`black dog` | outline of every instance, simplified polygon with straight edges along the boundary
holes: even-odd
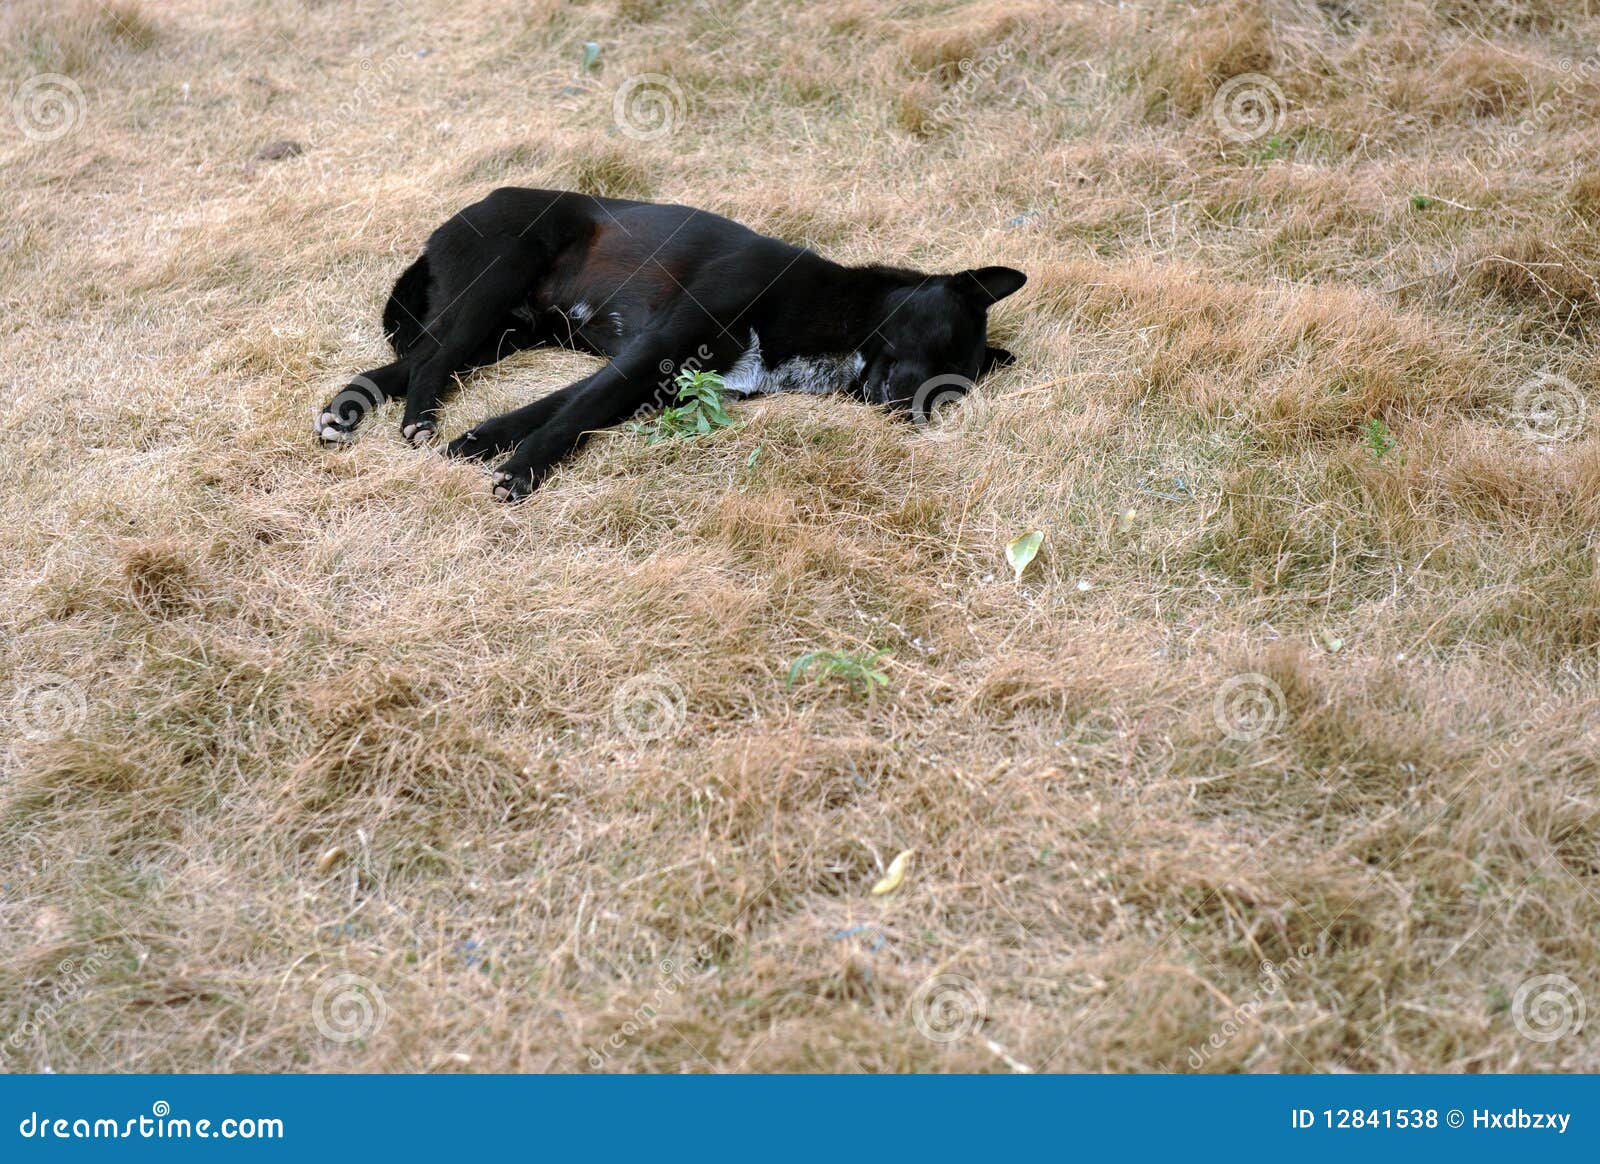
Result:
[[[519,501],[592,430],[615,425],[646,408],[671,402],[679,369],[719,371],[733,397],[780,391],[840,392],[926,417],[936,397],[946,399],[1011,354],[986,345],[986,309],[1024,284],[1024,273],[997,265],[940,277],[885,266],[846,267],[713,214],[685,207],[508,187],[459,212],[431,235],[421,257],[398,278],[382,318],[398,359],[359,376],[317,417],[317,434],[325,443],[345,443],[366,413],[389,397],[406,397],[401,433],[417,446],[433,441],[441,398],[455,375],[533,346],[559,345],[610,358],[604,368],[527,406],[485,421],[449,444],[449,455],[485,459],[510,453],[494,476],[496,497]]]

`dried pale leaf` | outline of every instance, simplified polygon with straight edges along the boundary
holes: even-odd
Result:
[[[1006,559],[1013,569],[1015,580],[1019,581],[1027,567],[1035,558],[1045,537],[1043,531],[1035,530],[1018,537],[1006,546]]]
[[[899,853],[891,862],[884,877],[871,888],[871,895],[878,896],[888,894],[899,888],[903,881],[908,863],[913,851],[909,849]]]

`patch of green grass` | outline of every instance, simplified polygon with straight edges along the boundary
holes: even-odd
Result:
[[[1251,152],[1251,160],[1257,164],[1264,164],[1285,158],[1289,153],[1293,146],[1292,142],[1278,135],[1272,135]]]
[[[1363,431],[1364,444],[1375,459],[1380,460],[1395,448],[1397,442],[1381,418],[1374,417],[1368,421]]]
[[[837,677],[848,682],[862,695],[870,694],[875,687],[887,686],[889,678],[878,665],[890,653],[886,651],[866,652],[843,652],[831,650],[819,650],[804,653],[790,665],[786,685],[791,688],[798,680],[816,675],[822,679]]]

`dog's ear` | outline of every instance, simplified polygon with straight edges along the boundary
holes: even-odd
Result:
[[[949,277],[951,285],[961,293],[969,296],[985,308],[1012,294],[1023,286],[1027,277],[1024,273],[1005,266],[989,266],[961,271]]]
[[[1005,349],[993,346],[987,346],[979,371],[979,377],[985,376],[997,367],[1009,366],[1015,362],[1015,358],[1011,352]]]

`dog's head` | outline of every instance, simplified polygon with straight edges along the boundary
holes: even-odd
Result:
[[[864,371],[863,394],[868,402],[911,411],[914,419],[926,419],[936,399],[948,400],[961,393],[990,368],[1012,363],[1011,353],[986,344],[988,307],[1018,290],[1027,281],[1024,273],[1004,266],[990,266],[929,278],[916,286],[897,289],[887,296],[884,319],[877,329]]]

